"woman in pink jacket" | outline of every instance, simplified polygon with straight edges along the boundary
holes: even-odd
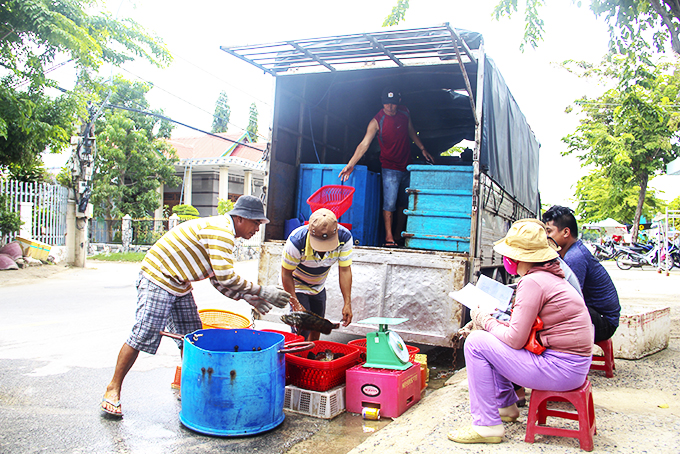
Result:
[[[513,383],[532,389],[567,391],[581,386],[585,380],[591,364],[593,341],[592,324],[583,299],[565,279],[557,259],[558,254],[548,243],[546,232],[540,221],[533,219],[515,221],[505,238],[495,243],[494,250],[503,256],[506,270],[511,274],[521,276],[517,287],[512,316],[509,322],[501,322],[480,310],[471,310],[471,317],[476,329],[468,336],[464,348],[469,388],[472,425],[447,434],[450,440],[460,443],[499,443],[504,435],[503,421],[512,422],[518,418],[517,397],[513,388]],[[543,327],[536,337],[545,350],[538,354],[525,349],[532,327],[538,316],[543,321]]]

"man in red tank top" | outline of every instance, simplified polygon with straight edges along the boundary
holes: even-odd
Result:
[[[407,199],[405,190],[408,185],[409,175],[406,168],[411,162],[410,146],[412,140],[419,148],[428,162],[434,163],[434,159],[426,150],[415,130],[411,121],[409,110],[404,106],[399,105],[401,98],[399,91],[387,86],[383,91],[382,96],[383,109],[370,121],[365,135],[348,164],[339,174],[342,181],[346,181],[349,177],[357,163],[367,151],[373,139],[377,136],[380,147],[380,159],[382,170],[383,196],[383,215],[385,227],[385,247],[396,247],[395,235],[392,230],[394,211],[399,215],[396,231],[399,237],[405,223],[405,216],[400,216],[407,205]]]

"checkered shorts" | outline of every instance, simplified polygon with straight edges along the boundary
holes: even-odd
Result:
[[[140,273],[136,283],[138,294],[136,314],[136,321],[129,338],[126,342],[129,346],[146,353],[155,354],[159,346],[161,338],[160,331],[162,330],[183,335],[201,329],[202,324],[191,292],[183,296],[177,296],[170,293],[155,284],[146,278]],[[177,345],[181,346],[182,342],[178,340]]]

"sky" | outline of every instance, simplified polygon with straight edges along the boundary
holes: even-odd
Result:
[[[273,100],[273,78],[220,50],[220,46],[269,43],[295,39],[378,31],[397,0],[346,0],[339,2],[300,0],[277,1],[253,0],[246,2],[223,0],[195,0],[189,4],[173,0],[110,0],[104,5],[118,19],[131,18],[163,39],[175,59],[168,68],[159,69],[143,62],[131,62],[120,68],[103,67],[101,73],[103,77],[118,73],[129,79],[153,82],[154,87],[146,97],[153,109],[163,109],[166,116],[209,132],[216,100],[222,90],[228,94],[231,111],[230,134],[247,127],[250,103],[255,102],[259,113],[259,131],[266,136],[270,125]],[[604,21],[596,19],[587,7],[579,8],[570,1],[550,2],[541,10],[546,30],[545,39],[535,51],[529,47],[522,53],[519,49],[524,27],[521,12],[510,19],[493,20],[492,13],[496,0],[410,0],[410,8],[399,28],[426,27],[448,22],[451,26],[483,33],[487,55],[495,61],[520,107],[541,144],[539,186],[543,203],[577,207],[573,197],[577,179],[586,173],[575,156],[560,156],[567,149],[561,138],[573,132],[578,125],[579,115],[565,113],[565,108],[583,95],[597,96],[606,89],[595,82],[580,79],[560,67],[559,63],[567,59],[599,62],[607,50],[608,32]],[[649,186],[665,191],[661,198],[671,200],[680,194],[680,177],[665,176],[653,179]],[[179,126],[173,133],[174,137],[197,136],[197,132]]]

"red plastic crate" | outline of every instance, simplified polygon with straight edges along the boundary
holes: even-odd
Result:
[[[315,346],[310,350],[298,353],[286,354],[286,382],[303,389],[323,392],[345,383],[345,371],[359,363],[359,349],[353,346],[329,341],[314,341]],[[328,349],[335,353],[344,353],[343,357],[330,361],[321,361],[306,359],[309,352],[316,354]]]
[[[294,333],[288,332],[269,329],[263,329],[259,331],[278,333],[284,336],[284,345],[287,344],[297,342],[302,342],[306,339],[302,336]]]
[[[353,195],[355,191],[354,187],[338,185],[327,185],[322,187],[311,195],[306,201],[310,206],[312,213],[320,208],[324,208],[328,209],[334,213],[336,218],[340,218],[352,205]]]
[[[348,344],[358,348],[360,351],[360,361],[365,363],[366,359],[366,354],[367,350],[366,345],[366,338],[361,338],[363,339],[359,339],[353,340],[348,342]],[[411,345],[406,345],[409,355],[409,361],[414,363],[415,359],[415,355],[420,352],[419,348]]]

